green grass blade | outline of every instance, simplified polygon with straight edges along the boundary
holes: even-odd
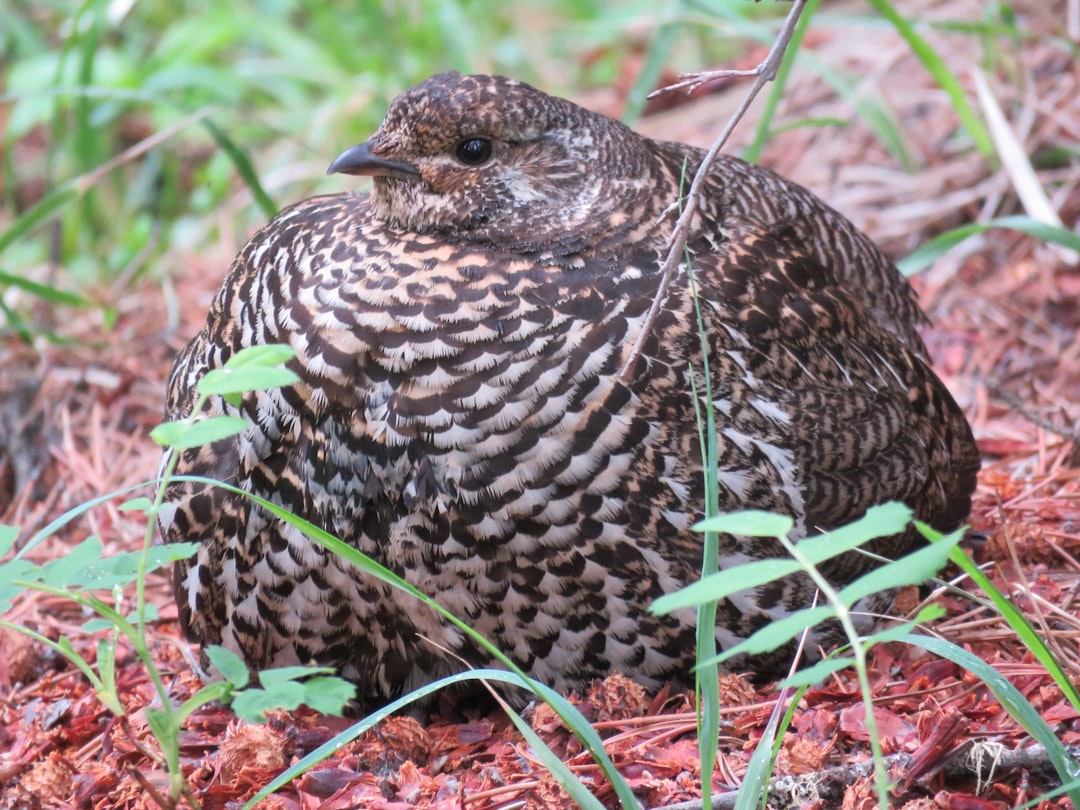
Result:
[[[785,91],[787,82],[811,20],[820,4],[820,0],[811,0],[803,9],[772,86],[763,106],[761,116],[755,129],[754,137],[741,156],[752,164],[758,162],[763,148],[773,134],[772,123]]]
[[[329,757],[390,715],[443,688],[457,684],[477,680],[496,681],[522,687],[522,678],[512,673],[491,669],[483,669],[465,672],[445,677],[419,688],[373,713],[321,745],[280,774],[248,801],[244,806],[244,810],[248,810],[275,791]],[[587,807],[602,807],[590,793],[589,798],[594,804],[585,799]],[[627,810],[637,807],[637,802],[630,793],[631,803],[623,803]],[[570,774],[571,781],[578,781]],[[596,732],[589,727],[594,736]],[[557,778],[563,778],[556,772]]]
[[[536,754],[546,768],[552,773],[567,792],[578,807],[596,810],[603,810],[604,806],[551,750],[520,715],[507,706],[503,707],[519,732]],[[631,810],[636,805],[626,806],[627,810]]]
[[[682,26],[677,22],[665,22],[660,25],[649,41],[642,66],[628,94],[625,110],[622,117],[623,122],[630,125],[640,117],[645,107],[649,93],[655,88],[664,67],[668,63]],[[675,0],[672,16],[677,16],[681,3]]]
[[[948,641],[929,636],[911,634],[901,641],[922,648],[953,662],[980,678],[1011,717],[1027,731],[1029,735],[1044,747],[1051,762],[1062,782],[1068,783],[1080,777],[1080,764],[1074,760],[1036,710],[1012,684],[993,667],[977,656]],[[1069,796],[1074,805],[1080,808],[1080,789],[1070,791]]]
[[[234,143],[221,128],[208,119],[201,121],[228,157],[247,186],[260,209],[268,217],[273,217],[278,212],[279,208],[262,186],[254,167],[247,154]]]
[[[955,547],[950,550],[950,558],[988,597],[1026,647],[1045,668],[1074,708],[1080,713],[1080,692],[1040,635],[1016,606],[1009,597],[1002,593],[974,562],[960,549]],[[935,543],[941,542],[939,533],[917,522],[918,529],[930,540]]]
[[[782,715],[774,710],[768,722],[749,762],[736,798],[735,810],[754,810],[760,800],[764,803],[767,782],[772,769],[774,750],[779,738],[778,729]]]
[[[31,325],[27,323],[18,313],[6,305],[2,298],[0,298],[0,314],[3,315],[8,327],[27,345],[32,345],[34,340],[35,331]]]
[[[152,480],[134,484],[90,499],[68,510],[34,534],[16,553],[15,558],[20,558],[41,542],[54,534],[77,517],[98,505],[110,500],[153,485],[158,482]]]
[[[80,17],[84,11],[89,19],[83,26],[73,27],[73,37],[77,38],[78,64],[78,83],[80,87],[93,85],[95,62],[98,52],[101,15],[103,4],[88,0],[81,9]],[[92,125],[93,101],[89,95],[79,92],[74,99],[75,136],[74,145],[80,171],[87,172],[98,162],[97,149],[100,138],[100,131]]]
[[[971,137],[980,154],[988,157],[994,154],[994,147],[988,131],[967,100],[960,82],[949,70],[945,63],[932,47],[917,33],[911,23],[897,12],[895,8],[886,0],[866,0],[869,4],[891,23],[940,88],[947,94],[954,110]]]
[[[827,65],[812,53],[806,52],[805,57],[807,63],[813,66],[822,79],[834,89],[840,97],[852,103],[858,116],[869,128],[882,145],[902,167],[906,172],[912,172],[914,165],[902,133],[902,128],[892,111],[882,100],[879,94],[870,94],[860,91],[858,84]]]
[[[19,215],[5,231],[0,234],[0,253],[17,241],[26,237],[28,233],[64,205],[77,197],[78,193],[74,184],[69,182],[49,192],[31,207]]]
[[[912,276],[929,266],[953,247],[974,235],[982,233],[993,228],[1004,228],[1014,230],[1045,241],[1080,251],[1080,236],[1067,229],[1047,224],[1022,215],[1015,215],[995,219],[985,223],[974,223],[962,226],[940,234],[926,243],[898,262],[897,266],[905,276]]]
[[[0,284],[7,284],[24,290],[46,302],[57,305],[80,306],[85,306],[87,303],[85,299],[77,295],[15,276],[0,270]]]

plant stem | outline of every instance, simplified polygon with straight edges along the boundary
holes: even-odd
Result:
[[[854,624],[850,610],[840,599],[838,593],[810,561],[805,558],[787,537],[780,535],[779,540],[788,552],[806,571],[831,606],[835,608],[837,617],[851,646],[865,714],[865,723],[874,762],[876,788],[880,810],[888,810],[888,773],[873,711],[872,691],[867,668],[866,649]]]

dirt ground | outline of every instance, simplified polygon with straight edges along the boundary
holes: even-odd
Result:
[[[1071,677],[1080,678],[1080,268],[1077,255],[1012,231],[993,230],[969,240],[912,280],[933,323],[924,333],[938,372],[971,419],[984,462],[971,519],[976,559],[1040,631]],[[0,347],[0,522],[21,527],[20,543],[94,497],[153,479],[159,453],[146,434],[160,419],[170,358],[198,328],[230,258],[231,246],[208,254],[182,257],[170,282],[124,292],[98,291],[117,308],[116,326],[104,331],[97,312],[39,313],[73,343],[24,345],[12,337]],[[1013,177],[994,159],[978,156],[961,130],[955,112],[894,31],[880,25],[861,30],[857,43],[829,29],[813,29],[806,45],[824,63],[858,78],[895,113],[914,165],[898,166],[866,125],[796,127],[772,138],[760,161],[810,187],[866,230],[896,259],[956,225],[1024,212]],[[100,704],[84,678],[55,653],[17,633],[0,629],[0,808],[144,808],[166,784],[142,710],[153,696],[146,673],[129,651],[118,658],[118,675],[130,714],[120,722]],[[871,658],[876,716],[897,783],[893,806],[905,808],[1007,808],[1036,797],[1054,783],[1036,755],[1020,756],[1031,740],[979,682],[951,663],[912,648],[885,645]],[[263,804],[273,808],[537,808],[571,806],[506,719],[497,713],[462,718],[448,700],[426,723],[394,717]],[[1080,68],[1066,47],[1050,38],[1034,38],[984,74],[990,90],[1036,168],[1036,177],[1066,227],[1075,229],[1080,215]],[[692,695],[645,692],[618,675],[573,699],[604,737],[610,754],[647,807],[700,800]],[[209,707],[194,716],[182,740],[187,778],[206,807],[235,807],[291,762],[323,742],[345,723],[309,712],[277,713],[264,727],[241,723],[226,709]],[[854,675],[842,672],[804,696],[780,753],[777,775],[805,775],[791,806],[863,808],[873,801],[872,786],[847,766],[867,759],[867,733]],[[948,613],[932,630],[982,657],[1018,688],[1065,744],[1080,745],[1078,714],[999,616],[971,601],[948,593],[940,598]],[[721,753],[714,791],[737,785],[776,700],[775,688],[724,675]],[[647,116],[637,128],[653,136],[708,145],[747,86],[729,81]],[[34,558],[57,557],[91,534],[115,552],[139,547],[146,524],[112,500],[93,507],[35,547]],[[154,575],[147,591],[162,613],[153,633],[154,656],[179,701],[197,688],[165,575]],[[88,617],[68,600],[27,592],[4,618],[55,639],[65,636],[91,661],[97,640],[78,629]],[[851,104],[809,70],[794,77],[779,108],[778,122],[851,117]],[[534,729],[611,803],[597,769],[545,706],[529,715]],[[939,28],[925,31],[974,99],[972,66],[982,62],[978,39]],[[1060,32],[1067,3],[1014,2],[1030,32]],[[977,2],[912,0],[908,14],[944,20],[977,18]],[[582,99],[594,108],[617,114],[624,98],[618,87]],[[755,122],[753,113],[741,123],[729,151],[750,140]],[[970,754],[999,759],[999,768],[976,775]],[[1069,807],[1064,798],[1038,807]]]

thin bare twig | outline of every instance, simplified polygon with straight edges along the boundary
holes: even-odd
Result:
[[[695,175],[689,191],[685,199],[683,211],[676,223],[671,236],[669,252],[660,272],[660,284],[649,310],[635,338],[630,351],[619,375],[625,382],[631,378],[632,370],[642,351],[653,325],[666,298],[688,239],[700,192],[715,159],[761,89],[775,78],[794,32],[795,27],[808,0],[796,0],[767,56],[755,69],[748,71],[727,71],[727,75],[743,75],[756,77],[749,91],[705,156]],[[675,87],[694,82],[695,78],[688,78]]]
[[[735,78],[751,78],[759,76],[761,65],[751,70],[723,69],[680,74],[679,81],[653,91],[646,97],[650,100],[667,93],[683,90],[688,94],[692,93],[703,85],[716,80]]]

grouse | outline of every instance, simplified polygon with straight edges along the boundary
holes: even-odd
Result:
[[[968,515],[979,459],[967,420],[932,369],[917,330],[925,320],[905,279],[866,236],[810,192],[764,169],[721,156],[709,172],[687,245],[689,268],[677,276],[629,369],[620,374],[655,296],[684,185],[704,159],[698,148],[646,139],[622,124],[510,78],[445,72],[396,97],[373,137],[334,159],[328,171],[373,177],[372,191],[316,197],[284,210],[244,246],[211,306],[206,324],[175,361],[168,387],[167,419],[190,416],[199,379],[245,346],[289,343],[300,381],[283,389],[247,394],[237,406],[213,396],[199,416],[240,415],[251,423],[243,434],[180,452],[177,473],[215,478],[274,502],[352,544],[469,623],[536,678],[565,691],[619,669],[649,686],[689,680],[694,654],[694,611],[651,615],[651,602],[699,578],[702,537],[691,530],[706,502],[694,402],[715,410],[720,510],[755,508],[790,515],[795,538],[836,528],[881,502],[903,500],[923,522],[947,532]],[[173,482],[158,521],[165,541],[198,541],[198,553],[176,566],[175,585],[182,625],[191,641],[233,649],[254,669],[308,663],[330,666],[357,684],[361,705],[374,706],[448,673],[491,662],[462,633],[410,596],[362,573],[241,495],[191,482]],[[741,592],[718,606],[716,637],[722,649],[814,600],[811,581],[798,576]],[[723,535],[719,567],[785,554],[775,541]],[[831,581],[845,584],[874,565],[854,552],[822,566]],[[876,542],[872,550],[894,558],[919,542],[913,531]],[[729,663],[767,673],[790,662],[789,652]],[[706,384],[695,300],[699,303],[710,378]],[[867,611],[888,609],[887,593],[864,600]]]

